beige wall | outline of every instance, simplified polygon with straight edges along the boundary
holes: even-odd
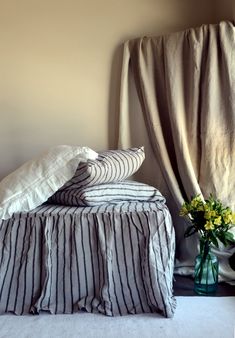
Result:
[[[0,147],[1,162],[0,169],[0,179],[25,161],[51,146],[58,144],[70,144],[87,145],[97,150],[115,147],[116,136],[119,78],[121,55],[121,45],[126,39],[146,35],[158,35],[205,23],[212,23],[223,17],[228,18],[231,1],[194,0],[5,0],[0,0],[0,131],[1,138]],[[225,2],[227,7],[220,5]],[[220,14],[216,11],[220,7]]]
[[[231,11],[230,14],[232,11],[232,16],[234,21],[235,19],[235,4],[234,0],[230,0],[231,4],[231,8],[230,6]]]
[[[235,11],[235,4],[234,0],[214,0],[214,6],[216,10],[215,17],[216,21],[223,19],[227,19],[230,20],[234,18],[233,11],[233,6]]]

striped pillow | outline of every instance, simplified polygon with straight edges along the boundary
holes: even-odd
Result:
[[[157,202],[165,202],[165,199],[157,189],[153,187],[146,184],[134,181],[122,181],[124,182],[108,183],[78,189],[74,188],[56,192],[50,199],[50,202],[66,205],[75,206],[97,206],[108,203],[117,203],[125,201],[150,202],[150,201]]]
[[[122,181],[134,174],[140,167],[143,162],[145,158],[144,147],[137,148],[131,148],[124,150],[110,150],[103,152],[101,152],[96,160],[90,160],[86,163],[79,165],[78,169],[72,179],[65,184],[62,189],[73,188],[79,188],[89,186],[93,186],[99,184],[105,183]]]

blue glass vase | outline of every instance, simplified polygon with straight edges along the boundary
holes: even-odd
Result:
[[[198,256],[197,256],[195,260],[194,279],[194,290],[197,294],[204,295],[208,295],[213,294],[216,292],[218,285],[218,269],[219,265],[218,262],[218,258],[211,251],[210,244],[208,241],[200,239],[200,252]]]

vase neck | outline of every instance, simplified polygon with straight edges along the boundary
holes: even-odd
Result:
[[[200,254],[203,256],[207,256],[207,255],[210,251],[210,242],[208,240],[200,239]]]

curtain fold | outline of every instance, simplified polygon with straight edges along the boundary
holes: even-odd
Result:
[[[194,236],[188,239],[183,238],[185,227],[184,221],[178,217],[178,212],[183,200],[199,193],[206,197],[211,193],[235,210],[235,139],[234,135],[235,125],[235,28],[233,22],[225,21],[215,25],[206,25],[159,37],[146,37],[128,41],[124,45],[123,61],[121,83],[119,138],[119,147],[126,147],[134,145],[132,141],[141,142],[141,128],[146,129],[146,142],[150,144],[149,157],[155,160],[157,164],[155,173],[151,171],[152,178],[147,177],[150,171],[146,168],[142,175],[142,180],[150,181],[163,187],[173,218],[176,230],[177,248],[177,261],[176,268],[179,273],[192,273],[193,262],[197,249],[197,240]],[[228,266],[228,258],[235,248],[231,247],[225,250],[217,250],[221,265],[220,278],[224,280],[235,280],[235,272]],[[138,114],[143,114],[142,125],[137,126],[139,119]],[[135,108],[137,100],[139,104],[139,110]],[[134,135],[137,129],[139,135]],[[148,164],[152,166],[152,159]],[[155,175],[159,176],[156,181]]]

